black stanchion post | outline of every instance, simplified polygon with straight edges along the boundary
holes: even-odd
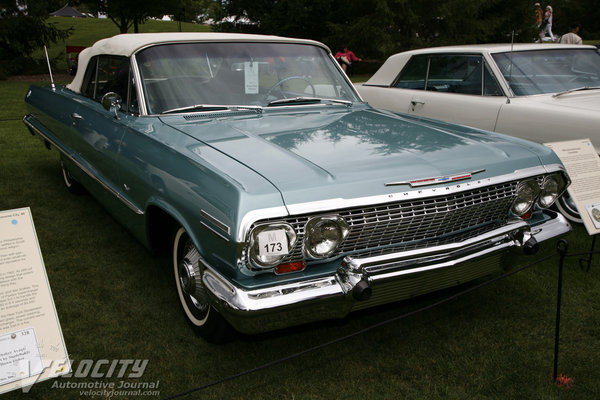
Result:
[[[559,336],[560,328],[560,315],[561,311],[562,289],[563,272],[564,260],[566,256],[568,248],[568,243],[565,239],[560,239],[557,243],[557,250],[559,254],[559,264],[558,279],[557,300],[556,315],[555,338],[554,359],[553,378],[553,382],[557,382],[558,370]]]
[[[587,272],[590,269],[592,261],[593,252],[595,251],[596,237],[598,235],[593,235],[592,243],[591,247],[590,252],[587,258],[583,258],[579,260],[580,266],[581,269]]]

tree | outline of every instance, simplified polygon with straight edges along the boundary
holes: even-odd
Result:
[[[328,18],[331,17],[333,0],[321,0],[317,2],[309,2],[302,0],[229,0],[215,2],[211,17],[217,22],[216,29],[223,31],[232,31],[251,32],[296,37],[319,38],[324,37],[328,30],[327,25]],[[224,18],[229,19],[223,22]]]
[[[560,35],[568,32],[570,24],[577,22],[582,24],[582,28],[579,34],[583,39],[595,39],[600,38],[600,25],[598,22],[600,19],[600,8],[597,0],[559,0],[550,2],[554,9],[553,30],[554,34]]]
[[[182,22],[198,22],[207,17],[207,13],[210,6],[210,1],[206,0],[176,0],[173,8],[169,7],[169,11],[167,14],[173,15],[175,21]]]
[[[26,0],[22,1],[27,7],[27,15],[34,16],[42,17],[46,17],[52,12],[56,11],[66,4],[62,0]]]
[[[363,58],[368,57],[382,58],[392,53],[412,48],[451,44],[506,42],[511,40],[511,32],[515,32],[518,41],[528,41],[532,39],[531,24],[532,5],[521,0],[450,0],[446,1],[422,0],[323,0],[319,2],[308,2],[300,0],[214,0],[212,16],[217,23],[216,29],[220,30],[250,32],[310,38],[324,42],[335,49],[345,46],[351,48]]]
[[[165,14],[169,14],[169,7],[173,7],[172,4],[163,0],[81,0],[80,3],[95,13],[105,13],[118,28],[121,33],[127,33],[132,26],[135,33],[139,33],[139,24],[144,23],[149,17],[159,17]]]
[[[32,53],[46,45],[67,39],[72,30],[60,30],[53,24],[47,22],[47,13],[39,13],[45,16],[35,15],[37,12],[28,13],[27,3],[23,2],[18,3],[13,0],[0,0],[0,78],[18,72],[30,72],[26,69],[35,68],[36,64],[30,57]]]

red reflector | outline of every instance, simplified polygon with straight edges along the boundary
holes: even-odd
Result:
[[[301,271],[306,267],[306,265],[303,261],[301,262],[294,262],[282,264],[278,265],[275,269],[276,274],[283,274],[292,272]]]
[[[520,216],[521,219],[526,220],[531,218],[533,213],[532,210],[530,210],[524,214]]]

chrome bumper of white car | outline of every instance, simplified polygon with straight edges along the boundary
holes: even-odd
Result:
[[[335,274],[321,278],[251,290],[234,286],[208,265],[204,265],[203,281],[212,294],[215,307],[238,331],[245,333],[256,333],[319,320],[343,317],[352,311],[405,299],[449,287],[488,275],[502,267],[512,267],[516,265],[520,256],[535,253],[543,241],[546,246],[554,244],[551,240],[570,231],[570,226],[562,214],[546,211],[552,218],[532,228],[524,221],[516,222],[463,242],[365,258],[346,257]]]

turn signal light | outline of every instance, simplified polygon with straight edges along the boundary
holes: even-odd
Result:
[[[527,220],[531,218],[533,214],[533,212],[531,209],[524,214],[519,217],[523,220]]]
[[[276,267],[275,268],[275,273],[278,274],[282,274],[300,271],[304,270],[306,266],[305,262],[301,261],[302,262],[294,262],[281,264]]]

